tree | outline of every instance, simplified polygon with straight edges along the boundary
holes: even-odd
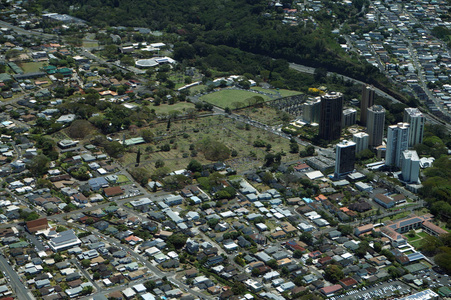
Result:
[[[82,291],[81,292],[82,295],[88,295],[92,293],[93,291],[93,286],[90,285],[88,286],[83,287]]]
[[[340,225],[339,224],[338,229],[343,235],[348,235],[352,234],[354,230],[352,226],[348,225]]]
[[[81,262],[82,267],[85,268],[85,269],[89,267],[91,263],[89,259],[83,259]]]
[[[167,240],[169,244],[174,245],[172,246],[176,249],[181,249],[185,245],[187,238],[187,236],[183,234],[179,233],[177,233],[172,235],[167,239]]]
[[[363,258],[361,257],[365,256],[369,248],[369,245],[367,241],[364,241],[360,242],[358,247],[355,251],[355,254],[360,257]]]
[[[151,290],[155,289],[156,285],[155,281],[151,280],[147,281],[144,284],[144,285],[148,291],[153,291]]]
[[[257,268],[253,268],[251,272],[254,277],[259,277],[261,274],[260,270]]]
[[[171,126],[171,118],[169,118],[167,124],[167,131],[169,131]]]
[[[33,175],[37,177],[43,175],[48,172],[49,167],[50,159],[45,156],[46,155],[40,154],[35,156],[34,156],[30,162],[27,166],[29,170]]]
[[[145,140],[146,143],[149,143],[153,141],[154,136],[153,132],[149,129],[145,129],[140,132],[141,133],[141,137]]]
[[[340,267],[337,265],[333,264],[328,266],[325,268],[325,279],[333,283],[337,283],[340,280],[344,278],[344,274]]]
[[[139,168],[131,168],[129,171],[129,172],[137,182],[138,182],[143,186],[147,184],[150,178],[150,176],[147,169],[141,167]]]
[[[294,142],[290,143],[290,153],[298,153],[299,151],[299,146],[296,142],[292,143]]]
[[[95,129],[89,121],[85,120],[76,120],[71,123],[71,124],[68,129],[68,133],[71,138],[78,139],[83,139],[87,136]]]
[[[155,162],[155,167],[158,168],[164,167],[165,164],[163,160],[159,159]]]
[[[267,262],[267,266],[275,270],[278,269],[279,266],[278,265],[276,260],[274,259],[272,259]]]
[[[108,142],[104,147],[104,148],[108,155],[109,155],[114,158],[118,158],[125,150],[124,146],[120,143],[118,141],[114,141],[112,142]]]
[[[237,283],[235,283],[232,288],[232,292],[236,295],[240,295],[244,294],[247,290],[245,285],[239,282]]]
[[[139,165],[140,161],[141,154],[141,150],[142,149],[138,148],[136,159],[136,165]]]
[[[301,258],[303,254],[302,251],[298,250],[295,250],[293,253],[293,257],[296,258]]]
[[[194,173],[197,172],[201,172],[202,170],[202,164],[196,160],[192,159],[194,160],[191,160],[187,167],[187,171],[188,170]]]

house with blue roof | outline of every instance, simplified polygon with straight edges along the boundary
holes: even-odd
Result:
[[[91,189],[91,190],[96,191],[109,186],[107,181],[105,178],[101,177],[96,177],[98,178],[92,178],[88,180],[88,183]]]

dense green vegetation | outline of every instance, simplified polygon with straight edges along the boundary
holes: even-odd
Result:
[[[425,199],[429,204],[432,213],[448,223],[451,222],[451,161],[450,156],[447,155],[447,147],[451,147],[451,137],[442,126],[436,125],[432,126],[426,126],[423,144],[418,145],[415,147],[419,155],[426,155],[436,157],[432,167],[425,169],[424,174],[427,180],[423,180],[423,186],[421,193]]]
[[[112,26],[147,27],[153,30],[162,30],[167,34],[166,38],[170,43],[176,41],[174,48],[174,58],[180,61],[185,61],[200,66],[204,65],[224,71],[235,71],[238,67],[242,69],[241,75],[246,72],[273,80],[275,70],[271,60],[253,56],[247,53],[295,62],[342,73],[386,89],[389,85],[387,79],[373,66],[356,58],[349,57],[338,45],[338,36],[332,34],[331,30],[338,27],[342,21],[359,12],[364,1],[353,1],[353,6],[344,8],[332,2],[327,4],[335,14],[335,18],[330,17],[331,11],[326,9],[313,15],[316,23],[309,21],[299,26],[289,26],[282,23],[283,14],[282,9],[269,6],[266,0],[239,0],[231,2],[220,0],[213,2],[209,0],[186,1],[182,4],[176,1],[144,1],[140,0],[128,1],[122,0],[98,1],[73,0],[69,1],[39,0],[40,6],[49,11],[67,13],[88,21],[92,24],[101,28]],[[135,40],[139,42],[150,38],[137,33]],[[284,8],[291,8],[291,2],[283,1]],[[119,30],[111,29],[111,33],[119,33]]]

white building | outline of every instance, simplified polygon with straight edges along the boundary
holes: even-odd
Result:
[[[405,150],[402,154],[402,168],[401,166],[403,180],[406,182],[413,183],[417,183],[419,178],[420,162],[419,156],[415,150]]]
[[[356,154],[357,154],[366,149],[368,149],[369,141],[369,135],[366,133],[362,132],[358,132],[353,135],[353,142],[356,143],[356,151],[355,149]]]
[[[353,108],[348,108],[344,110],[343,109],[342,124],[342,128],[344,128],[356,124],[357,110]]]
[[[393,125],[388,127],[387,136],[386,159],[386,166],[392,166],[401,167],[401,160],[402,152],[408,149],[409,129],[410,125],[407,123],[398,123],[397,125]]]
[[[321,101],[321,97],[317,97],[313,99],[310,99],[306,102],[303,105],[303,116],[302,116],[304,121],[310,123],[319,123],[320,113]]]
[[[405,108],[403,122],[410,124],[409,141],[409,147],[413,147],[418,144],[422,143],[423,141],[424,128],[425,118],[418,108]]]

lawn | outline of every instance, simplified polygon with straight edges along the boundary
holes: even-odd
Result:
[[[199,85],[195,86],[194,86],[190,88],[189,89],[191,95],[194,95],[206,89],[206,86],[202,84]]]
[[[97,42],[92,41],[86,42],[84,40],[83,45],[83,47],[86,48],[95,48],[99,47],[99,43]]]
[[[429,234],[426,234],[428,233],[421,231],[423,232],[418,233],[417,235],[423,238],[429,236]]]
[[[272,99],[268,96],[256,93],[249,91],[230,89],[224,89],[222,90],[205,95],[200,98],[201,100],[212,104],[219,107],[224,108],[228,107],[234,109],[236,108],[236,104],[241,103],[241,107],[247,106],[248,104],[245,100],[256,96],[260,96],[266,101]]]
[[[178,102],[176,103],[171,105],[167,104],[161,104],[155,107],[152,103],[148,106],[150,109],[154,109],[157,115],[168,114],[172,111],[178,111],[183,112],[187,110],[188,109],[193,108],[195,107],[193,103],[187,102]]]
[[[404,218],[410,215],[410,212],[406,211],[408,212],[403,212],[387,217],[383,218],[382,221],[383,222],[385,222],[391,220],[395,220],[399,219]]]
[[[409,242],[409,244],[410,244],[416,249],[418,249],[420,247],[422,239],[419,239],[412,242]]]
[[[28,62],[26,63],[20,63],[19,66],[23,69],[24,73],[28,73],[41,71],[40,70],[40,68],[45,64],[42,62]]]
[[[416,235],[413,237],[411,237],[407,235],[408,239],[409,242],[414,241],[420,239],[421,239],[421,237],[417,235]]]
[[[274,126],[283,124],[282,118],[283,114],[282,112],[268,106],[264,106],[260,108],[250,107],[242,109],[236,112],[241,115],[247,116],[253,120],[257,121],[270,126]]]
[[[122,174],[118,175],[117,185],[118,184],[122,184],[130,182],[130,181],[127,176],[126,176]]]

